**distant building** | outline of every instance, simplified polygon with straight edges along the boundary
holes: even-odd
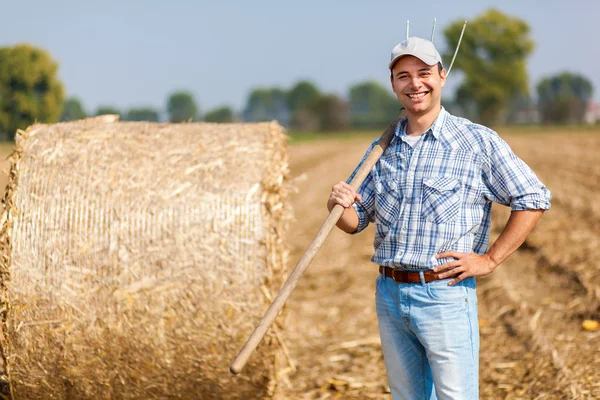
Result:
[[[588,124],[596,124],[600,123],[600,104],[594,102],[594,101],[591,100],[587,102],[586,112],[584,116],[584,121]]]

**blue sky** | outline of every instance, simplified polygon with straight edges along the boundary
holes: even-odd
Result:
[[[392,47],[405,38],[405,21],[410,19],[411,35],[430,37],[433,17],[437,17],[436,44],[442,52],[445,48],[442,31],[447,24],[459,19],[473,19],[491,6],[530,23],[536,48],[527,63],[532,88],[543,77],[567,70],[585,75],[594,84],[594,99],[600,99],[600,46],[595,42],[599,32],[600,2],[595,0],[545,1],[406,1],[305,0],[301,1],[165,0],[105,0],[100,2],[79,0],[0,0],[0,46],[27,42],[46,49],[60,65],[59,73],[69,96],[78,96],[90,113],[99,105],[113,105],[124,109],[134,106],[149,106],[164,109],[167,96],[175,90],[184,89],[193,92],[202,112],[221,105],[230,105],[237,111],[242,109],[249,93],[255,87],[279,86],[286,89],[302,78],[311,80],[323,91],[345,96],[351,84],[366,80],[375,80],[387,86],[389,78],[387,64]],[[461,75],[453,72],[445,90],[453,91]]]

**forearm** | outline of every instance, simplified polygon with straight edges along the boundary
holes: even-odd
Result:
[[[347,233],[353,233],[358,229],[359,221],[358,215],[353,207],[351,206],[344,209],[344,212],[336,224],[338,228]],[[334,208],[327,206],[330,212]]]
[[[527,236],[532,230],[545,210],[524,210],[522,211],[512,211],[511,214],[503,231],[487,252],[486,255],[493,264],[495,268],[503,262],[519,248],[525,240]]]
[[[332,191],[327,203],[327,207],[330,213],[336,205],[344,206],[344,212],[336,225],[339,228],[347,233],[353,233],[358,229],[359,223],[359,218],[357,213],[352,204],[356,201],[361,201],[361,195],[357,193],[355,189],[345,182],[341,181],[332,187]]]
[[[449,283],[451,286],[470,276],[485,276],[491,273],[504,261],[519,248],[534,227],[541,216],[544,210],[526,210],[524,211],[513,211],[503,231],[485,255],[477,254],[473,252],[467,253],[462,253],[455,251],[446,251],[437,255],[437,258],[447,258],[451,257],[456,259],[433,268],[441,279],[449,278],[453,278]]]

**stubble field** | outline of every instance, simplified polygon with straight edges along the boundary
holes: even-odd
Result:
[[[553,193],[552,208],[547,212],[520,250],[497,269],[493,274],[478,281],[481,343],[480,370],[481,399],[600,399],[600,331],[587,331],[581,328],[583,319],[600,319],[600,204],[597,200],[600,190],[600,136],[598,132],[577,133],[555,129],[548,133],[500,134],[520,157],[526,161]],[[287,344],[296,367],[294,372],[284,371],[275,399],[389,399],[378,333],[374,302],[374,282],[377,275],[376,266],[371,263],[373,227],[355,237],[334,231],[291,297],[287,309]],[[334,182],[346,179],[370,143],[370,139],[357,138],[292,144],[289,149],[293,176],[300,177],[293,203],[296,219],[291,229],[292,265],[298,260],[326,216],[325,201]],[[494,209],[492,240],[498,236],[509,215],[508,208],[499,206]]]
[[[478,281],[481,340],[480,382],[482,399],[600,399],[600,331],[587,331],[581,328],[583,319],[600,319],[600,204],[597,200],[600,190],[600,132],[576,133],[554,129],[551,133],[501,134],[517,154],[529,164],[553,193],[552,209],[547,212],[521,249],[491,275]],[[289,300],[285,311],[286,329],[285,342],[290,354],[290,366],[280,371],[274,398],[278,400],[305,399],[389,399],[374,307],[374,281],[377,275],[376,266],[371,263],[373,226],[359,235],[348,236],[335,229]],[[291,169],[299,191],[292,198],[295,217],[289,232],[290,264],[294,266],[327,215],[325,203],[331,187],[335,182],[346,179],[367,148],[372,138],[362,135],[355,138],[317,140],[289,145]],[[492,239],[498,235],[509,214],[507,208],[495,207]],[[8,155],[11,146],[0,146],[1,154]],[[1,166],[6,172],[9,163],[3,160]],[[3,188],[7,180],[3,173],[0,184]]]

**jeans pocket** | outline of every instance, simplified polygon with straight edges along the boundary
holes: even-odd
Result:
[[[438,224],[448,223],[454,221],[458,216],[460,209],[460,193],[461,186],[459,180],[451,177],[441,176],[437,176],[423,180],[423,193],[422,197],[423,208],[422,212],[424,217],[428,220]]]
[[[447,285],[451,280],[437,280],[439,281],[434,281],[427,284],[427,294],[430,299],[439,302],[455,303],[456,302],[468,302],[468,295],[467,288],[459,283],[459,284],[452,286]]]

